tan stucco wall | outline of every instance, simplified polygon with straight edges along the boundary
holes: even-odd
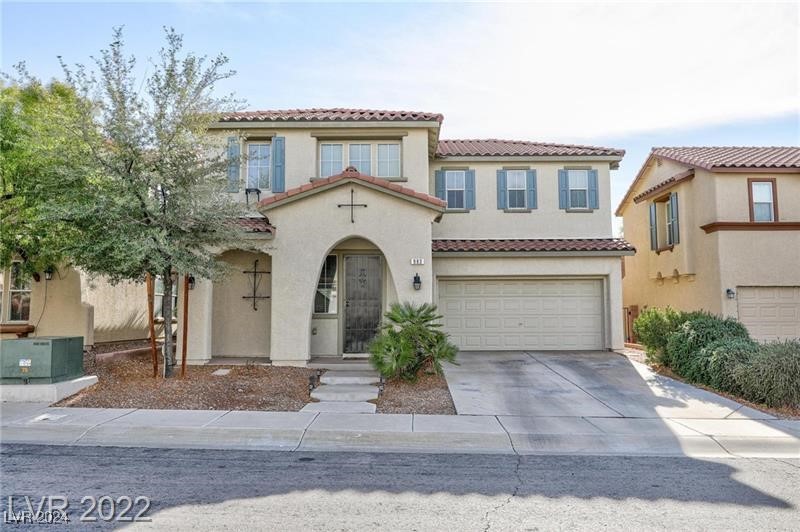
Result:
[[[438,301],[438,280],[450,278],[490,277],[510,276],[528,278],[568,278],[572,276],[603,279],[604,288],[604,300],[605,304],[604,321],[604,341],[607,348],[616,349],[623,347],[622,295],[621,278],[621,263],[618,257],[497,257],[493,258],[471,257],[456,257],[450,258],[437,255],[434,259],[433,272],[437,280],[433,301]]]
[[[94,307],[94,319],[95,339],[96,343],[149,338],[149,328],[147,314],[147,292],[145,283],[123,282],[112,285],[103,278],[86,278],[85,301]],[[158,324],[156,333],[159,337],[163,332],[163,326]]]
[[[680,242],[671,250],[658,254],[650,250],[649,221],[649,200],[635,205],[631,200],[624,206],[623,223],[625,238],[637,248],[637,255],[625,257],[626,273],[623,283],[624,306],[638,305],[640,310],[646,307],[671,307],[684,310],[702,310],[737,317],[736,300],[726,298],[725,289],[740,286],[800,286],[799,262],[800,231],[720,231],[707,234],[700,226],[717,221],[749,222],[748,178],[776,177],[780,221],[800,221],[800,206],[791,199],[800,197],[800,174],[714,173],[696,168],[694,179],[682,182],[668,191],[678,193],[679,207]],[[632,195],[636,195],[669,177],[684,171],[690,167],[663,159],[660,166],[652,160]]]
[[[252,271],[255,259],[259,261],[258,267],[259,271],[271,271],[271,259],[267,254],[242,251],[227,251],[219,257],[230,266],[225,278],[213,283],[212,340],[212,356],[247,357],[269,357],[269,341],[270,315],[271,303],[269,299],[257,301],[257,311],[253,307],[253,301],[242,298],[253,294],[253,274],[244,274],[243,271]],[[271,296],[271,275],[262,275],[258,288],[258,295]]]
[[[389,270],[396,299],[420,303],[432,300],[431,249],[431,225],[437,213],[430,209],[354,183],[342,185],[275,208],[265,212],[277,230],[271,245],[273,279],[271,360],[275,364],[304,365],[311,352],[311,334],[312,302],[324,257],[345,240],[355,237],[369,241],[382,252]],[[337,204],[349,202],[351,186],[355,192],[356,203],[366,203],[369,207],[356,210],[355,223],[351,223],[349,210],[337,208]],[[422,276],[423,286],[419,291],[414,290],[411,282],[416,271]],[[411,258],[422,258],[426,263],[422,266],[411,266]]]
[[[446,162],[437,160],[432,163],[429,179],[429,194],[435,194],[435,171],[442,169],[475,169],[476,209],[468,212],[454,212],[445,214],[440,224],[434,228],[434,238],[603,238],[612,236],[610,193],[610,168],[608,162],[583,163],[527,162],[523,161],[505,162],[493,161],[489,162],[469,161]],[[598,170],[599,209],[589,212],[569,212],[559,209],[558,169],[569,168],[592,168]],[[497,171],[504,168],[526,168],[536,170],[537,178],[537,208],[528,212],[507,212],[497,209]]]

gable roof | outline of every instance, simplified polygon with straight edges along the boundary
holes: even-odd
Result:
[[[307,109],[270,110],[258,110],[228,113],[222,117],[221,122],[256,122],[260,121],[275,122],[299,122],[306,121],[317,122],[321,121],[332,122],[347,122],[351,121],[362,122],[401,121],[435,121],[441,124],[444,115],[436,113],[413,111],[402,111],[342,108],[309,108]]]
[[[235,224],[248,233],[267,233],[271,234],[274,232],[274,228],[269,224],[269,220],[261,215],[257,217],[240,217],[235,219]]]
[[[654,158],[665,158],[686,165],[690,169],[699,168],[712,172],[768,171],[772,170],[777,172],[796,171],[800,172],[800,147],[795,146],[781,147],[721,147],[654,147],[642,165],[618,206],[615,212],[615,216],[622,216],[623,208],[632,195],[641,179]],[[680,176],[680,174],[667,179],[667,181]],[[655,186],[666,185],[670,183],[660,183]]]
[[[357,182],[370,188],[380,190],[435,210],[441,213],[445,210],[446,202],[436,197],[408,188],[387,180],[359,173],[355,167],[350,166],[341,173],[327,178],[317,179],[310,183],[271,196],[260,201],[258,205],[260,209],[269,209],[340,185],[349,182]]]
[[[795,146],[783,147],[657,147],[652,149],[651,155],[670,159],[677,162],[712,171],[736,168],[795,168],[800,169],[800,147]]]
[[[440,157],[459,156],[604,156],[623,157],[626,151],[619,149],[581,145],[562,144],[498,139],[445,139],[439,141],[436,155]]]

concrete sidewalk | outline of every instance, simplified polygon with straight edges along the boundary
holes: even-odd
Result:
[[[705,457],[764,457],[800,459],[800,421],[737,419],[679,419],[599,417],[549,417],[473,415],[347,414],[332,413],[69,408],[49,407],[45,404],[24,404],[4,403],[0,412],[0,442],[67,445],[255,450],[526,454],[641,455]]]

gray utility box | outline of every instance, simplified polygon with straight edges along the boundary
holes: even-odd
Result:
[[[54,337],[42,337],[4,340],[0,341],[0,380],[3,384],[40,383],[55,383],[83,376],[83,337]]]

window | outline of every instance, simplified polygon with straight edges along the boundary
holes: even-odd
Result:
[[[256,188],[267,191],[270,187],[271,147],[269,143],[248,143],[247,172],[247,181],[246,188]]]
[[[377,174],[378,177],[400,177],[400,144],[378,144],[377,157],[378,161]]]
[[[750,180],[751,216],[751,221],[756,222],[772,222],[777,220],[777,213],[775,207],[775,180]]]
[[[588,208],[588,170],[567,170],[569,194],[569,208]]]
[[[326,257],[319,279],[314,301],[314,314],[337,314],[337,255],[330,255]]]
[[[506,182],[508,198],[508,209],[526,209],[526,175],[528,173],[524,170],[508,170],[506,173]]]
[[[341,173],[343,169],[343,144],[321,144],[320,159],[320,177],[329,177]]]
[[[28,321],[30,317],[31,289],[30,278],[24,275],[21,262],[17,261],[11,263],[10,273],[9,292],[9,310],[8,321]]]
[[[162,277],[157,276],[155,280],[154,291],[154,317],[163,319],[164,285]],[[178,296],[177,291],[177,287],[173,282],[172,305],[172,317],[177,319],[177,302]]]
[[[465,171],[461,170],[455,171],[445,171],[445,181],[447,208],[450,209],[465,209]]]
[[[361,174],[372,175],[371,164],[371,144],[349,144],[349,159],[348,166],[354,166]]]
[[[666,244],[668,246],[674,245],[675,241],[675,224],[671,204],[672,206],[671,200],[664,203],[665,228]]]

